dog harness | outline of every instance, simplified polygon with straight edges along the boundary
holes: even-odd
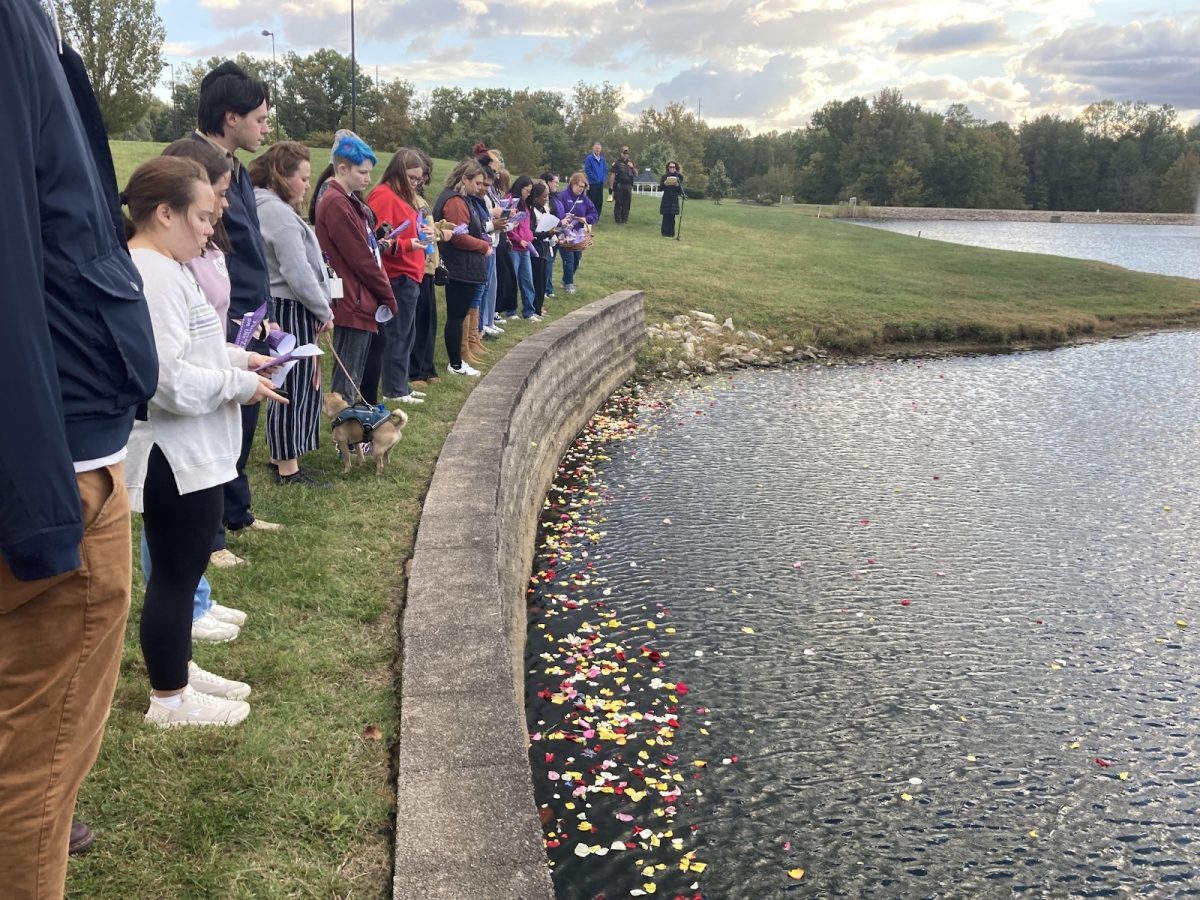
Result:
[[[364,434],[363,441],[371,441],[374,428],[377,427],[390,417],[390,411],[382,405],[376,406],[370,406],[363,404],[355,404],[344,409],[332,420],[331,429],[348,422],[357,421],[363,429]]]

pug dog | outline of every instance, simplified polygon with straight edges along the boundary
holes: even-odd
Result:
[[[374,425],[368,439],[363,422],[351,417],[332,426],[332,435],[343,461],[343,473],[348,472],[352,465],[351,447],[361,463],[365,463],[364,442],[370,441],[377,471],[381,473],[388,462],[392,448],[400,441],[408,417],[401,409],[395,409],[386,418]],[[322,414],[333,423],[350,405],[340,393],[332,392],[322,395]]]

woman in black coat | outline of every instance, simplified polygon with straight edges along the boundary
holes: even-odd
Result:
[[[662,217],[661,233],[663,237],[675,237],[675,218],[679,215],[681,206],[683,189],[683,177],[676,161],[669,161],[666,167],[666,172],[660,180],[660,189],[662,193],[660,204],[660,213]]]

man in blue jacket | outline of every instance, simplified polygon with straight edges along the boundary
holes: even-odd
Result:
[[[270,286],[265,247],[259,223],[253,187],[247,170],[235,154],[237,150],[256,152],[269,131],[269,96],[267,86],[228,60],[207,74],[201,84],[198,106],[198,127],[192,138],[208,142],[230,159],[233,168],[223,221],[233,252],[226,257],[232,287],[226,335],[231,342],[236,337],[242,318],[270,301]],[[251,492],[245,472],[259,417],[259,405],[242,406],[242,446],[236,465],[238,476],[224,487],[224,527],[230,529],[278,530],[281,526],[255,518],[251,510]],[[223,530],[214,541],[213,562],[219,566],[236,565],[243,562],[226,549]],[[246,349],[265,354],[268,350],[264,342],[255,341]]]
[[[0,407],[8,433],[0,443],[0,870],[6,899],[62,897],[76,794],[97,756],[118,673],[129,602],[131,570],[130,521],[123,460],[135,412],[155,392],[158,362],[141,280],[127,252],[105,127],[82,62],[37,0],[8,0],[0,5],[0,80],[6,94],[0,108],[0,169],[6,173],[9,196],[0,225],[0,299],[6,320],[0,331]]]
[[[608,167],[606,159],[602,154],[602,146],[600,142],[595,142],[591,154],[584,158],[584,173],[588,182],[588,196],[596,210],[598,223],[602,209],[608,174]]]

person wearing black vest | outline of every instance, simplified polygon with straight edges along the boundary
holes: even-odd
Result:
[[[0,333],[0,408],[10,431],[0,443],[0,868],[4,898],[54,900],[64,896],[68,849],[82,850],[91,841],[89,829],[72,819],[77,793],[98,754],[119,671],[130,596],[131,566],[130,502],[125,488],[124,457],[135,414],[155,392],[159,372],[153,333],[140,276],[128,253],[105,126],[80,55],[64,43],[51,5],[32,0],[0,2],[1,165],[9,182],[4,218],[0,219],[0,299],[5,321]]]
[[[256,152],[269,131],[268,116],[269,100],[268,85],[249,75],[233,62],[226,61],[207,74],[201,84],[198,107],[198,127],[192,139],[209,142],[230,159],[233,169],[223,222],[233,251],[226,258],[232,288],[227,326],[227,338],[231,343],[237,335],[242,319],[270,301],[270,285],[265,246],[259,224],[254,189],[248,172],[236,155],[237,150]],[[242,406],[242,444],[236,467],[237,477],[224,487],[223,527],[214,540],[213,563],[219,567],[239,564],[243,561],[225,549],[224,529],[278,530],[283,526],[257,519],[251,511],[251,493],[245,471],[258,423],[260,405]],[[267,345],[256,336],[245,349],[267,354]]]
[[[477,377],[480,372],[468,364],[461,356],[463,322],[467,315],[478,285],[488,283],[488,259],[494,252],[491,242],[485,236],[484,222],[475,206],[469,199],[470,195],[480,195],[488,188],[484,168],[474,159],[466,159],[459,163],[447,178],[445,185],[434,204],[433,215],[435,222],[447,221],[454,226],[466,226],[465,232],[454,234],[450,240],[439,241],[439,250],[448,274],[446,289],[447,316],[444,331],[444,343],[449,358],[449,374]]]

